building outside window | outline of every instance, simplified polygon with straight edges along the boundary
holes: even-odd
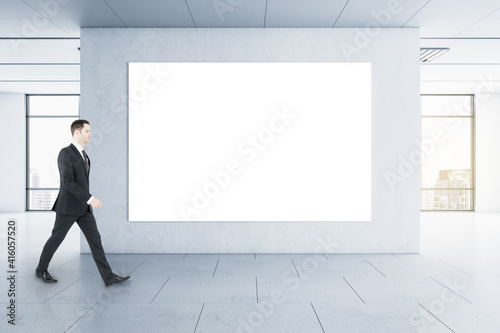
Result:
[[[57,162],[57,157],[61,148],[70,144],[72,140],[70,126],[73,121],[79,118],[79,95],[27,95],[26,99],[27,113],[27,148],[26,211],[46,211],[51,209],[59,191],[59,176]]]
[[[474,211],[474,95],[421,95],[421,211]]]

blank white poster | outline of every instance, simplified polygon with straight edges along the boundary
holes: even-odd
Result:
[[[129,221],[371,221],[371,67],[369,63],[129,63]]]

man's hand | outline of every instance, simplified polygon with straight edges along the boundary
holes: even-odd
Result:
[[[94,197],[90,203],[91,206],[95,208],[99,208],[102,207],[102,202],[98,199]]]

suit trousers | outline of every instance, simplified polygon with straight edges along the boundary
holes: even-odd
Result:
[[[81,216],[68,215],[56,213],[56,217],[54,227],[51,235],[44,246],[37,269],[37,271],[42,271],[47,270],[50,262],[54,254],[68,233],[74,222],[76,222],[83,233],[88,243],[94,260],[101,276],[105,283],[112,279],[113,274],[110,266],[107,260],[102,246],[101,239],[94,216],[89,205],[89,208],[85,214]]]

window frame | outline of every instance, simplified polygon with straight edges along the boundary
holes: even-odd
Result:
[[[470,118],[470,152],[471,182],[471,187],[465,188],[424,188],[422,182],[422,151],[420,151],[420,212],[475,212],[476,204],[476,191],[475,187],[476,183],[475,148],[475,121],[476,112],[475,101],[475,94],[420,94],[420,100],[426,96],[465,96],[470,97],[471,109],[470,115],[422,115],[422,101],[420,104],[420,147],[422,144],[422,120],[425,118]],[[442,209],[436,210],[432,209],[422,209],[422,195],[424,191],[471,191],[471,209],[464,210],[450,209]]]
[[[30,186],[30,154],[31,150],[30,143],[30,119],[39,119],[41,118],[46,119],[55,118],[59,119],[64,118],[73,118],[80,119],[80,94],[26,94],[25,97],[26,119],[26,175],[25,198],[25,212],[51,212],[51,210],[37,209],[31,209],[30,199],[30,195],[32,191],[59,191],[60,187],[55,188],[48,187],[44,187],[34,188]],[[34,96],[78,96],[78,111],[76,115],[30,115],[30,97]]]

